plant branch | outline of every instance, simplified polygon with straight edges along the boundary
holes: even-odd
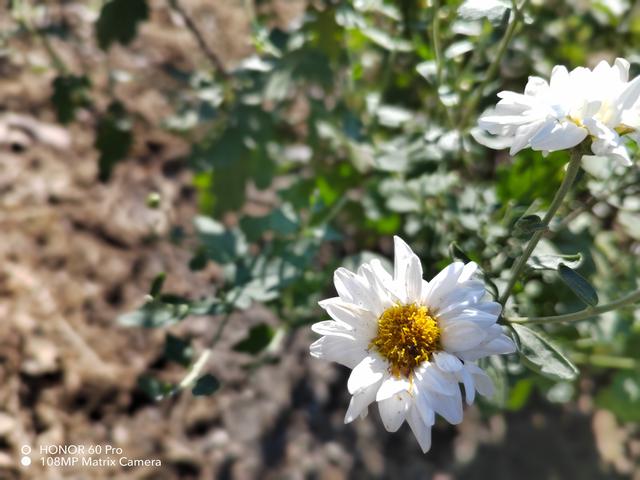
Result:
[[[441,83],[443,67],[442,58],[442,50],[440,38],[440,17],[439,12],[440,4],[440,0],[434,0],[433,10],[432,33],[432,40],[436,63],[436,86],[439,87]]]
[[[500,298],[499,301],[504,307],[527,261],[547,229],[551,220],[559,208],[570,189],[579,171],[582,157],[582,151],[578,146],[571,150],[571,158],[563,180],[549,208],[542,221],[544,228],[538,230],[533,234],[524,251],[513,266],[508,284]]]
[[[478,87],[474,89],[467,102],[466,108],[462,114],[459,124],[461,128],[465,127],[469,119],[483,95],[485,88],[494,77],[501,63],[502,59],[505,54],[518,25],[524,16],[523,11],[529,0],[525,0],[519,8],[514,0],[512,0],[512,6],[513,18],[507,27],[498,47],[496,55],[487,70],[484,78]]]
[[[180,3],[179,0],[169,0],[170,5],[183,19],[188,30],[192,33],[201,49],[216,71],[224,78],[229,78],[229,75],[220,59],[208,45],[199,29]]]
[[[570,355],[572,360],[576,363],[594,365],[592,366],[607,368],[615,368],[633,370],[640,370],[640,362],[634,358],[613,356],[598,354],[592,354],[574,353]]]
[[[632,305],[636,303],[640,302],[640,288],[615,301],[602,305],[594,307],[589,307],[583,310],[573,313],[543,317],[506,317],[507,322],[514,323],[535,323],[540,324],[562,322],[575,322],[585,320],[607,312],[615,310]]]

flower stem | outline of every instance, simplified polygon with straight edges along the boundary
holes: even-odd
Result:
[[[504,306],[510,295],[526,263],[529,258],[548,227],[550,222],[570,189],[576,177],[580,167],[582,156],[582,151],[578,146],[571,150],[571,158],[564,178],[549,208],[542,221],[544,228],[538,230],[533,234],[524,251],[513,266],[508,284],[499,300],[500,303]]]
[[[514,323],[535,323],[539,324],[561,322],[575,322],[591,318],[606,312],[615,310],[640,302],[640,288],[630,293],[613,302],[595,307],[589,307],[580,311],[572,313],[545,317],[506,317],[507,322]]]
[[[640,370],[640,362],[634,358],[624,357],[620,357],[598,354],[591,354],[573,353],[570,359],[577,363],[588,364],[598,367],[609,368],[613,368],[633,370]]]
[[[227,71],[223,63],[214,51],[209,46],[205,40],[203,35],[192,18],[183,7],[179,0],[169,0],[169,5],[183,20],[187,29],[189,30],[194,37],[200,49],[214,68],[217,73],[224,79],[228,79],[230,75]]]
[[[436,86],[439,87],[441,83],[443,70],[442,55],[442,51],[440,37],[440,17],[439,13],[440,5],[440,0],[434,0],[433,9],[432,34],[433,47],[435,55],[436,67]]]

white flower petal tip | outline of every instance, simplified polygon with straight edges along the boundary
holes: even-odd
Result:
[[[624,136],[636,142],[639,125],[632,120],[628,124],[626,119],[640,118],[640,75],[629,82],[629,61],[618,57],[613,64],[602,61],[593,70],[582,67],[569,71],[563,66],[555,66],[552,70],[549,83],[538,77],[530,77],[523,94],[504,90],[497,95],[501,99],[494,108],[488,110],[479,117],[478,127],[494,137],[490,138],[479,134],[474,136],[483,144],[491,148],[509,148],[510,155],[514,155],[526,147],[546,153],[571,148],[591,139],[592,150],[595,155],[611,157],[623,165],[632,164],[628,151],[620,137]],[[597,133],[593,126],[597,123]]]
[[[472,404],[476,395],[493,395],[493,384],[484,371],[473,362],[489,355],[515,352],[515,345],[496,322],[501,312],[501,304],[485,300],[486,291],[475,263],[454,262],[446,267],[429,282],[422,278],[422,263],[407,243],[395,236],[394,273],[387,272],[379,261],[366,262],[353,272],[341,268],[336,271],[334,279],[338,296],[318,302],[331,319],[315,323],[310,329],[322,336],[310,346],[310,353],[314,357],[339,363],[352,369],[346,386],[352,397],[344,417],[345,424],[365,417],[372,403],[377,403],[383,425],[390,432],[396,432],[406,420],[414,434],[422,451],[427,452],[431,447],[431,431],[436,414],[455,425],[463,420],[463,392],[465,404]],[[545,89],[545,83],[532,79],[529,90]]]

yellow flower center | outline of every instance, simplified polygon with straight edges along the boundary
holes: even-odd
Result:
[[[408,305],[396,305],[385,310],[379,318],[377,334],[370,344],[370,348],[375,348],[382,356],[388,360],[391,366],[391,373],[397,377],[403,376],[409,377],[414,368],[423,362],[430,359],[431,355],[440,349],[440,329],[436,320],[430,315],[427,307],[412,304]]]

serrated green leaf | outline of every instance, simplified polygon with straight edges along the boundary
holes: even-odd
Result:
[[[117,42],[126,45],[136,36],[138,24],[148,18],[149,14],[149,9],[146,0],[109,0],[103,6],[96,24],[96,36],[100,47],[104,50],[108,49],[112,43]]]
[[[533,370],[547,377],[558,380],[573,380],[579,372],[575,366],[561,351],[561,350],[540,332],[532,329],[523,325],[513,323],[512,326],[518,337],[518,346],[519,352],[525,363],[528,366]]]
[[[563,281],[583,302],[592,307],[597,305],[599,300],[597,293],[588,281],[574,270],[564,264],[559,264],[558,271],[560,277]]]
[[[233,346],[233,350],[248,353],[254,355],[265,349],[269,344],[273,338],[275,332],[272,327],[266,324],[260,324],[250,329],[248,337]]]
[[[217,378],[210,374],[205,374],[198,379],[192,389],[192,394],[195,396],[207,396],[211,395],[220,388],[220,383]]]

